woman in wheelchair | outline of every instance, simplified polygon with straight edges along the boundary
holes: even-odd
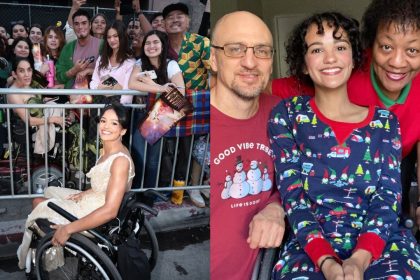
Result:
[[[30,86],[32,82],[33,66],[28,58],[22,58],[16,57],[12,64],[12,70],[13,82],[10,88],[19,89],[31,88]],[[30,98],[35,98],[35,95],[31,94],[7,94],[7,102],[10,104],[26,104]],[[35,126],[44,125],[44,118],[40,117],[32,116],[34,114],[30,114],[29,118],[29,126]],[[63,119],[62,117],[54,115],[48,118],[48,123],[52,124],[63,125]],[[23,121],[25,121],[25,108],[17,108],[13,110],[19,117]]]
[[[53,187],[46,188],[44,194],[45,198],[38,198],[33,201],[34,208],[26,222],[26,228],[22,243],[18,250],[19,268],[24,269],[28,251],[31,243],[32,235],[30,228],[38,218],[44,218],[54,223],[52,227],[56,230],[52,239],[52,245],[63,246],[72,234],[95,228],[108,222],[117,216],[124,194],[130,190],[132,179],[134,175],[134,165],[128,150],[121,142],[122,136],[126,133],[129,123],[127,112],[121,104],[113,104],[104,108],[99,118],[98,129],[103,146],[103,151],[96,164],[87,175],[91,180],[91,189],[82,191]],[[53,202],[79,219],[70,223],[65,219],[47,206],[47,202]]]
[[[391,112],[373,107],[361,107],[350,102],[347,93],[347,82],[353,69],[358,69],[362,60],[358,26],[356,22],[338,13],[331,12],[311,16],[298,25],[291,34],[286,49],[291,74],[315,88],[315,97],[301,96],[284,100],[273,109],[269,123],[270,139],[275,156],[276,177],[284,207],[293,232],[280,255],[280,259],[274,267],[273,279],[382,279],[420,279],[419,260],[420,253],[411,232],[399,225],[401,191],[399,161],[401,157],[401,143],[398,120]]]

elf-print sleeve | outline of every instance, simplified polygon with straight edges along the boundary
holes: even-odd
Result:
[[[364,225],[361,230],[355,249],[364,249],[371,253],[374,260],[380,257],[390,235],[398,226],[398,218],[400,213],[401,193],[400,170],[401,148],[400,128],[396,116],[390,113],[388,121],[390,125],[389,132],[385,130],[383,133],[380,152],[382,160],[382,167],[376,191],[370,197],[370,201],[365,220]]]
[[[288,99],[279,103],[273,110],[270,117],[268,126],[270,142],[275,156],[276,183],[279,190],[283,205],[293,231],[302,247],[314,263],[316,265],[319,258],[324,255],[331,255],[338,258],[329,242],[324,238],[322,230],[318,222],[315,218],[310,208],[311,206],[303,187],[301,176],[301,151],[294,149],[297,145],[293,132],[293,115],[289,116],[290,109],[291,103]],[[280,158],[280,154],[287,155]]]

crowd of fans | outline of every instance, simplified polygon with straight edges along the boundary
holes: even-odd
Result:
[[[136,169],[135,187],[164,187],[174,185],[169,180],[173,165],[176,165],[175,179],[176,185],[199,184],[201,180],[188,181],[192,177],[197,178],[197,173],[201,173],[201,165],[207,165],[203,148],[191,153],[191,148],[201,146],[207,140],[202,137],[191,137],[207,134],[209,130],[209,97],[195,107],[194,115],[188,116],[174,127],[159,141],[152,145],[148,144],[138,131],[137,127],[147,115],[148,111],[161,93],[176,88],[191,100],[196,100],[195,96],[209,95],[209,74],[210,42],[207,37],[188,32],[190,25],[190,18],[188,6],[182,3],[169,4],[161,13],[153,14],[150,20],[143,14],[138,1],[133,1],[133,9],[135,16],[129,20],[127,27],[123,22],[120,12],[120,1],[115,1],[116,19],[111,19],[100,13],[93,16],[83,8],[86,0],[74,0],[65,26],[52,25],[45,28],[38,24],[27,27],[23,21],[10,22],[10,31],[4,26],[0,26],[0,87],[5,88],[105,89],[115,91],[110,95],[100,96],[94,95],[93,102],[100,104],[119,102],[123,104],[147,104],[146,109],[133,110],[132,141],[132,151]],[[23,122],[29,121],[30,126],[40,127],[44,125],[44,116],[26,118],[25,109],[13,109],[16,116]],[[37,96],[29,94],[10,94],[2,102],[18,104],[26,104]],[[49,116],[47,123],[58,126],[69,125],[72,119],[67,112],[65,116],[59,114]],[[58,103],[82,103],[81,96],[72,96],[69,90],[69,95],[54,99]],[[201,207],[206,206],[199,190],[189,191],[192,202]],[[119,94],[118,90],[132,89],[149,93],[147,97]],[[70,147],[68,164],[78,168],[78,161],[70,160],[75,158]],[[191,170],[195,170],[192,175],[187,168],[192,153],[201,159],[192,160]],[[175,138],[179,138],[179,147],[176,157],[174,150]],[[90,131],[85,131],[87,140],[95,139]],[[86,172],[95,162],[89,162],[81,171]],[[87,123],[94,122],[92,111]],[[173,199],[173,203],[182,203],[182,199]],[[162,159],[158,159],[163,146]],[[147,157],[145,170],[143,159]],[[145,156],[145,145],[149,146]],[[208,2],[206,12],[210,11]],[[46,103],[45,97],[41,102]]]

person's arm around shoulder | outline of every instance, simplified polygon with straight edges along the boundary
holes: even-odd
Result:
[[[52,239],[53,245],[64,245],[71,235],[71,234],[95,228],[111,220],[117,216],[123,197],[127,189],[127,185],[129,173],[130,163],[126,157],[120,156],[115,158],[110,169],[111,175],[108,184],[105,201],[105,204],[84,217],[67,225],[56,225],[52,227],[56,229],[56,231]]]
[[[262,248],[271,248],[280,246],[285,230],[285,220],[284,222],[285,215],[284,211],[279,202],[271,202],[254,216],[249,225],[249,235],[247,241],[251,249]]]

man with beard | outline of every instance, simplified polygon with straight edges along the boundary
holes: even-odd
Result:
[[[250,279],[259,248],[279,247],[284,233],[284,212],[280,204],[280,199],[278,191],[274,184],[273,152],[270,147],[267,131],[267,124],[271,109],[278,103],[279,99],[262,93],[268,82],[272,71],[273,43],[271,32],[261,19],[251,13],[242,11],[225,15],[217,22],[213,32],[211,55],[211,66],[216,75],[215,85],[211,90],[211,134],[212,139],[211,156],[211,202],[210,279]]]
[[[96,60],[99,55],[102,44],[102,40],[94,37],[90,35],[90,16],[88,12],[84,10],[79,10],[74,13],[72,18],[73,22],[73,28],[76,35],[77,39],[68,43],[64,46],[57,63],[56,68],[56,77],[59,83],[65,84],[65,88],[73,88],[75,83],[75,82],[80,85],[88,85],[88,79],[93,73]]]

